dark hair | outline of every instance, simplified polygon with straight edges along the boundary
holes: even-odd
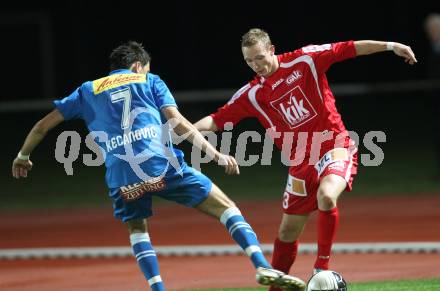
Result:
[[[129,41],[121,45],[114,49],[110,55],[110,70],[123,69],[128,69],[134,63],[139,61],[144,66],[150,62],[150,57],[147,51],[143,48],[142,44],[134,41]]]

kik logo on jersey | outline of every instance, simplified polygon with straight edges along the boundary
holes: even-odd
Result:
[[[315,110],[299,86],[297,86],[291,90],[278,99],[271,102],[271,106],[282,116],[285,121],[291,128],[295,128],[305,123],[315,117],[317,114]]]

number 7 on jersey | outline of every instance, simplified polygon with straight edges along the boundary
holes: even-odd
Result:
[[[129,127],[130,116],[131,102],[132,97],[131,93],[130,88],[124,88],[124,89],[110,93],[112,103],[117,103],[115,102],[124,101],[123,106],[121,124],[121,129],[125,129]]]

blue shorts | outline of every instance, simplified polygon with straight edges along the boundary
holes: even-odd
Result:
[[[121,194],[121,188],[116,188],[110,189],[109,196],[113,199],[114,216],[124,222],[135,219],[140,219],[147,218],[153,215],[152,208],[152,196],[154,195],[189,207],[193,207],[204,201],[208,196],[211,191],[212,185],[212,181],[202,173],[183,163],[181,166],[183,176],[175,172],[164,177],[165,187],[159,191],[154,190],[152,191],[141,191],[140,197],[128,202]]]

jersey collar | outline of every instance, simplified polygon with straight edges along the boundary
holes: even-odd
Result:
[[[131,70],[127,69],[116,69],[118,70],[114,70],[109,73],[109,75],[118,74],[129,74],[134,73]]]

